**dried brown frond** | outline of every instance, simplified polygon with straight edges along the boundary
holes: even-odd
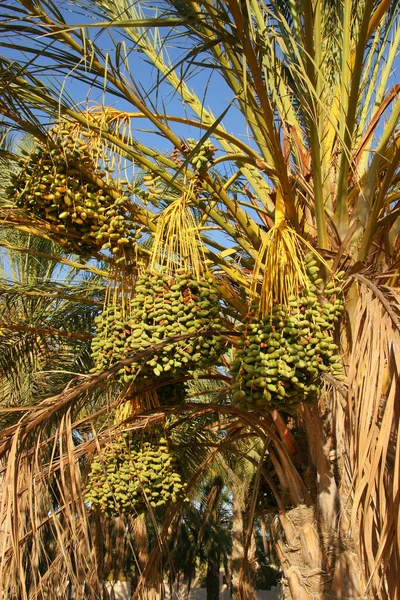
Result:
[[[353,499],[351,526],[362,553],[368,586],[375,597],[390,600],[398,597],[398,582],[400,547],[400,451],[399,443],[400,403],[399,375],[400,371],[400,333],[398,322],[400,299],[394,290],[376,286],[373,282],[364,282],[364,278],[358,278],[360,282],[358,304],[355,315],[353,346],[349,361],[348,374],[349,384],[346,407],[339,406],[337,416],[341,421],[339,440],[341,452],[348,452],[348,458],[343,466],[343,481]]]
[[[0,549],[0,588],[7,598],[29,600],[55,598],[67,600],[72,586],[76,590],[85,589],[84,596],[88,600],[100,598],[103,583],[110,571],[117,574],[121,571],[126,557],[124,549],[129,543],[129,523],[122,523],[122,518],[117,515],[111,519],[102,516],[96,511],[91,511],[85,501],[85,490],[89,463],[87,456],[95,452],[111,439],[120,428],[120,424],[104,428],[100,436],[96,434],[76,446],[76,435],[79,423],[72,420],[72,403],[67,411],[59,407],[59,413],[53,421],[58,423],[53,433],[49,437],[49,421],[39,420],[34,430],[19,426],[12,431],[11,446],[6,447],[3,454],[2,491],[0,507],[0,518],[2,525],[2,543]],[[143,544],[131,548],[132,554],[140,553],[137,564],[143,559]],[[148,424],[151,418],[147,417],[129,425],[131,429],[139,424],[139,429]]]
[[[15,433],[11,450],[6,457],[7,461],[3,477],[3,483],[0,513],[3,531],[0,555],[0,588],[7,598],[32,598],[66,597],[67,579],[77,588],[86,584],[89,591],[88,597],[94,597],[98,590],[97,572],[95,551],[91,539],[89,518],[82,496],[81,470],[75,451],[70,414],[68,411],[61,419],[52,443],[47,442],[45,429],[32,440],[26,436],[20,427]]]

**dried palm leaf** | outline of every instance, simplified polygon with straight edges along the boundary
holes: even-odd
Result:
[[[359,290],[359,300],[354,317],[355,321],[353,345],[349,360],[348,375],[349,385],[346,404],[338,403],[336,419],[337,423],[338,449],[345,458],[342,467],[342,483],[343,493],[348,495],[352,511],[348,521],[344,512],[342,519],[345,527],[349,521],[354,537],[358,542],[364,561],[368,586],[374,595],[385,600],[399,598],[398,576],[400,549],[400,440],[399,435],[400,413],[399,375],[400,371],[400,297],[392,290],[387,295],[387,290],[357,276],[361,283]]]

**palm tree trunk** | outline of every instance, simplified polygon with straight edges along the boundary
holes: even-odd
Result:
[[[317,482],[312,493],[313,503],[299,503],[289,510],[280,512],[279,516],[285,539],[277,542],[276,549],[281,565],[284,577],[282,582],[285,598],[295,600],[323,600],[328,597],[360,598],[364,592],[362,581],[360,556],[355,552],[355,544],[347,528],[343,529],[348,520],[338,519],[345,513],[345,506],[341,501],[340,493],[332,467],[327,454],[327,443],[323,431],[317,405],[303,407],[303,421],[310,451],[308,466],[313,471],[310,480]],[[295,495],[300,495],[303,491],[299,489]],[[292,480],[291,486],[296,485]]]
[[[254,579],[257,566],[255,555],[256,553],[256,548],[253,525],[250,529],[243,509],[243,501],[241,501],[240,493],[235,484],[232,488],[233,500],[232,550],[231,558],[232,580],[232,592],[235,599],[240,600],[253,600],[256,596],[254,585]],[[246,542],[246,536],[249,530],[252,532],[250,539]]]
[[[207,600],[219,600],[219,585],[220,565],[220,561],[221,557],[219,552],[215,549],[209,553],[207,564],[206,589],[207,595]]]
[[[244,551],[243,534],[243,526],[242,507],[237,490],[234,486],[232,490],[233,500],[232,539],[231,567],[232,595],[236,595],[239,585],[239,580],[240,570],[243,560]]]
[[[130,522],[131,531],[137,556],[136,556],[139,568],[142,570],[146,564],[148,557],[148,538],[147,527],[144,515],[140,515],[136,517],[131,517]]]

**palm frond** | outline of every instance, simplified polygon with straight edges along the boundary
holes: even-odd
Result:
[[[347,459],[343,466],[346,470],[347,493],[355,498],[351,518],[351,528],[357,533],[367,569],[368,584],[376,593],[388,598],[396,575],[399,541],[396,533],[399,529],[399,498],[398,489],[399,455],[398,451],[399,435],[398,426],[400,419],[398,366],[398,354],[395,349],[399,342],[400,306],[398,296],[384,287],[378,287],[360,275],[357,280],[363,291],[360,297],[355,316],[356,322],[352,351],[349,363],[349,379],[355,387],[349,393],[345,411],[351,434],[345,442],[348,449]]]

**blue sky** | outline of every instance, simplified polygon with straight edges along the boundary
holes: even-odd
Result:
[[[245,122],[241,113],[232,103],[233,99],[231,91],[219,75],[203,63],[202,68],[198,67],[188,82],[189,87],[193,88],[206,107],[210,107],[216,118],[230,105],[230,109],[222,121],[228,130],[252,145],[251,137],[247,137]],[[131,71],[134,75],[134,83],[140,91],[153,90],[150,98],[157,110],[180,116],[193,116],[187,106],[183,106],[180,97],[172,92],[170,87],[164,83],[157,87],[157,72],[143,55],[135,51],[132,42],[129,47],[129,60]],[[104,97],[101,90],[90,86],[81,79],[74,78],[72,72],[62,81],[63,95],[84,108],[86,102],[103,103],[123,111],[137,111],[127,101],[109,94]],[[110,52],[111,61],[115,61],[115,44],[122,41],[121,33],[117,29],[111,28],[106,31],[100,27],[91,27],[88,31],[91,38],[103,52]],[[148,122],[134,119],[132,125],[136,129],[135,135],[141,142],[169,154],[173,149],[171,143],[150,131]],[[94,17],[90,21],[88,16],[74,8],[70,2],[59,3],[66,22],[72,27],[94,25],[98,22]],[[186,54],[192,42],[189,38],[182,36],[178,39],[167,39],[166,43],[171,57],[175,63],[179,62]],[[172,127],[175,134],[182,137],[201,138],[201,132],[197,129],[174,123]],[[55,77],[50,64],[48,82],[53,84]],[[37,59],[37,64],[46,65],[47,59],[43,56]],[[180,68],[185,69],[188,64],[184,59]],[[397,78],[395,72],[391,79],[394,84]],[[161,35],[165,36],[165,28]],[[11,55],[14,59],[20,57]],[[103,21],[105,17],[98,17]],[[381,132],[378,127],[377,134]]]
[[[154,90],[150,98],[159,110],[175,115],[193,117],[187,106],[183,106],[180,97],[165,83],[158,86],[156,94],[158,72],[149,64],[148,59],[133,49],[133,43],[130,44],[129,62],[135,83],[140,91]],[[232,101],[232,92],[218,74],[205,65],[196,69],[196,74],[188,80],[189,88],[194,89],[206,108],[211,108],[216,118],[223,112]],[[129,112],[137,110],[123,99],[110,96],[104,96],[101,90],[91,87],[86,83],[73,77],[72,74],[64,78],[57,78],[63,87],[63,93],[68,103],[71,100],[84,106],[86,102],[104,103],[120,110]],[[86,31],[97,46],[104,52],[109,52],[111,60],[115,61],[115,47],[110,38],[111,35],[115,43],[122,41],[122,37],[116,28],[105,31],[101,28],[92,27]],[[93,16],[91,20],[70,3],[64,3],[60,8],[66,22],[73,27],[89,24],[93,25],[98,21]],[[223,121],[228,131],[245,134],[245,122],[240,112],[232,104]],[[189,47],[189,41],[182,36],[179,40],[174,40],[174,45],[180,45],[179,49],[167,43],[168,52],[174,63],[184,60],[178,69],[185,70],[188,65],[184,58]],[[197,128],[174,124],[173,128],[177,135],[198,138],[202,135]],[[47,59],[43,57],[35,59],[35,65],[49,66],[50,75],[47,79],[47,83],[54,84],[55,78]],[[156,142],[161,149],[170,150],[170,144],[166,145],[160,137],[155,140],[154,135],[150,135],[152,145]],[[1,53],[19,61],[20,56],[3,47]],[[144,143],[150,140],[148,132],[143,131],[137,134]],[[140,130],[141,124],[136,119],[134,123]],[[148,123],[143,121],[143,129],[148,128]],[[32,57],[27,54],[24,59]],[[46,75],[41,75],[46,81]],[[125,43],[129,43],[125,37]]]
[[[231,104],[223,122],[229,132],[245,134],[245,123],[240,111],[232,104],[232,92],[217,73],[205,65],[202,68],[198,67],[187,83],[190,89],[194,89],[206,108],[210,107],[216,118]],[[166,82],[157,87],[158,73],[141,53],[133,50],[133,42],[131,42],[129,61],[131,71],[134,75],[134,83],[141,92],[152,90],[151,99],[159,110],[182,117],[186,115],[191,118],[199,119],[183,104],[180,97]],[[39,76],[50,86],[62,87],[62,95],[68,105],[72,101],[84,109],[87,103],[105,104],[122,111],[137,111],[127,101],[110,94],[104,95],[101,89],[89,85],[84,81],[73,77],[73,73],[64,77],[58,77],[58,84],[51,64],[45,56],[35,57],[35,66],[48,67],[48,76],[45,71]],[[134,119],[131,127],[135,127],[134,136],[142,142],[169,155],[173,149],[171,143],[153,132],[149,132],[149,121]],[[111,61],[115,61],[115,43],[122,42],[122,35],[115,29],[105,30],[91,26],[86,32],[101,51],[110,53]],[[168,43],[168,52],[174,63],[183,61],[179,68],[184,71],[188,65],[184,59],[191,41],[181,36],[173,45]],[[71,9],[71,4],[67,2],[60,5],[66,23],[72,27],[82,26],[90,23],[89,18]],[[205,131],[179,124],[173,124],[173,130],[176,135],[187,138],[192,137],[198,140]],[[23,51],[16,53],[2,47],[0,52],[17,61],[31,59],[31,55]],[[209,235],[223,244],[231,245],[233,241],[226,241],[226,236],[218,232],[210,232]],[[257,219],[256,214],[251,210],[253,218]],[[24,43],[23,36],[21,36],[21,47]],[[92,25],[97,21],[93,18]]]

